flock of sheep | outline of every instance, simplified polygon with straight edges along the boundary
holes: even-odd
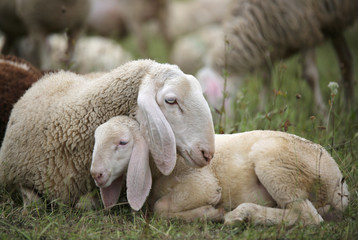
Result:
[[[347,207],[349,194],[347,185],[335,161],[323,147],[295,135],[272,131],[255,131],[233,134],[215,134],[210,107],[203,94],[203,89],[211,106],[221,102],[222,95],[210,92],[210,85],[223,86],[223,79],[220,75],[224,66],[230,72],[229,83],[236,87],[240,82],[239,77],[246,72],[260,69],[264,71],[265,84],[269,84],[271,63],[301,51],[304,56],[303,74],[312,87],[319,110],[324,113],[325,109],[318,85],[318,77],[313,48],[327,39],[331,38],[339,59],[346,91],[347,104],[353,104],[353,89],[352,60],[342,31],[354,22],[358,8],[358,0],[275,0],[271,1],[249,0],[199,0],[176,2],[161,0],[144,1],[138,0],[76,0],[72,1],[16,0],[0,0],[0,29],[6,37],[1,51],[27,57],[31,63],[14,56],[0,56],[0,77],[6,84],[0,95],[2,114],[0,130],[2,144],[0,151],[0,185],[10,190],[16,189],[22,196],[25,213],[27,206],[42,199],[55,200],[80,208],[98,208],[100,201],[92,193],[98,186],[104,207],[109,208],[116,204],[121,193],[122,185],[126,185],[128,203],[133,210],[140,210],[146,201],[150,209],[162,217],[188,220],[207,219],[229,223],[248,220],[258,224],[277,224],[284,222],[291,226],[299,221],[305,224],[318,224],[329,215],[339,216]],[[86,37],[81,35],[85,30],[108,36],[112,34],[123,35],[128,31],[135,36],[142,54],[147,54],[143,25],[149,19],[156,20],[169,47],[173,49],[171,61],[177,65],[159,63],[152,60],[132,60],[115,42],[102,37]],[[53,68],[62,64],[68,65],[73,60],[77,73]],[[197,47],[191,40],[195,30],[204,48]],[[48,34],[65,30],[68,37]],[[225,43],[230,45],[230,52],[226,51]],[[191,75],[198,72],[197,78]]]

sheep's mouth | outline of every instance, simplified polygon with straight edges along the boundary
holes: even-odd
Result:
[[[123,176],[120,176],[120,177],[114,180],[109,186],[105,187],[100,187],[101,198],[104,206],[107,209],[111,207],[116,204],[119,198],[120,193],[122,188],[123,182]]]
[[[204,160],[202,161],[194,160],[196,159],[192,157],[192,153],[191,155],[187,150],[183,150],[185,151],[181,151],[181,154],[182,156],[190,166],[195,167],[197,168],[206,166],[207,164],[208,163]]]

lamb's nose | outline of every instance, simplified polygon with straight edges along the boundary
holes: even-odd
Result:
[[[97,182],[100,182],[103,177],[103,173],[94,173],[96,174],[92,174],[93,179]]]
[[[202,151],[203,158],[204,158],[207,163],[209,163],[213,157],[213,154],[207,151]]]
[[[97,185],[104,185],[108,180],[108,174],[104,171],[91,171],[91,174]]]

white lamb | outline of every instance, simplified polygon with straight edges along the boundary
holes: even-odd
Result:
[[[235,221],[252,220],[254,224],[278,224],[284,221],[288,226],[302,220],[304,224],[319,224],[327,214],[330,207],[334,209],[336,214],[341,212],[347,207],[349,194],[347,186],[337,164],[324,148],[305,139],[287,133],[274,131],[253,131],[229,135],[216,135],[216,151],[210,165],[199,169],[188,168],[179,155],[176,167],[171,175],[163,176],[152,170],[153,178],[153,189],[148,200],[150,204],[159,215],[168,218],[174,217],[189,220],[204,218],[219,220],[224,218],[226,223],[231,223]],[[147,155],[142,153],[146,151],[145,141],[137,141],[142,137],[132,134],[139,134],[138,127],[133,132],[134,120],[130,122],[118,118],[113,119],[99,127],[96,131],[94,152],[91,170],[98,186],[102,187],[101,191],[118,177],[122,177],[128,164],[127,184],[128,200],[133,209],[137,210],[142,207],[134,204],[130,191],[141,191],[142,185],[146,188],[150,187],[150,173]],[[113,177],[104,182],[96,177],[98,167]],[[110,194],[104,202],[106,207],[113,205],[118,200],[119,192],[115,196]],[[114,143],[125,143],[129,146],[118,146],[119,150],[126,148],[122,154],[117,154]],[[224,217],[223,210],[227,211]]]
[[[193,76],[184,74],[176,65],[162,64],[149,60],[140,60],[127,63],[108,73],[88,78],[69,72],[60,72],[46,75],[32,86],[14,106],[9,121],[0,153],[0,185],[14,186],[22,191],[25,203],[39,195],[46,195],[48,200],[58,199],[65,203],[76,204],[80,196],[85,195],[95,187],[90,174],[91,159],[94,142],[93,136],[96,127],[117,115],[133,116],[139,121],[142,133],[145,137],[158,168],[164,174],[169,174],[175,166],[177,152],[193,165],[205,166],[214,154],[214,129],[209,107],[202,94],[200,84]]]

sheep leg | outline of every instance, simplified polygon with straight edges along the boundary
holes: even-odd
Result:
[[[31,189],[21,186],[20,185],[20,189],[19,187],[22,196],[23,204],[23,209],[22,213],[23,215],[27,215],[28,213],[28,207],[34,204],[42,203],[41,202],[41,200],[39,196]]]
[[[352,107],[354,102],[354,95],[353,72],[353,63],[352,54],[346,41],[342,33],[335,36],[332,40],[333,46],[337,55],[339,60],[339,64],[342,77],[343,84],[345,92],[345,98],[347,106],[348,107]]]
[[[14,38],[10,36],[6,36],[5,39],[3,46],[1,50],[1,53],[5,55],[10,54],[12,50],[14,43],[15,39]]]
[[[80,29],[75,29],[71,31],[68,31],[67,34],[67,47],[65,53],[65,59],[63,59],[63,61],[66,67],[69,68],[70,68],[71,64],[71,62],[73,59],[76,43],[80,36],[81,36],[82,32]]]
[[[156,182],[156,184],[153,193],[159,192],[159,198],[154,205],[154,212],[165,218],[179,218],[184,220],[203,219],[219,220],[223,218],[223,210],[213,208],[221,199],[221,189],[215,176],[211,172],[209,168],[205,167],[186,174],[173,177],[164,177]],[[162,192],[167,189],[170,191]]]
[[[262,74],[263,84],[262,88],[260,92],[259,106],[259,110],[261,111],[265,110],[265,104],[267,104],[267,102],[269,95],[269,90],[271,86],[271,82],[272,76],[271,65],[270,67],[268,63],[266,67],[263,71],[262,69]]]
[[[288,226],[294,225],[298,219],[303,220],[305,224],[318,224],[323,221],[322,217],[318,213],[311,202],[307,199],[292,203],[287,209],[282,209],[266,207],[252,203],[246,203],[240,204],[237,208],[230,212],[225,215],[225,224],[231,224],[237,221],[249,221],[255,224],[266,225],[276,225],[281,223],[285,223]]]
[[[187,210],[179,209],[175,204],[171,204],[172,200],[170,196],[167,195],[160,199],[155,203],[154,210],[155,213],[164,218],[171,219],[175,218],[180,219],[187,221],[192,221],[197,219],[204,220],[209,220],[218,221],[223,220],[224,213],[224,209],[217,209],[210,205],[204,205],[193,209]]]
[[[30,62],[37,67],[43,69],[41,70],[47,69],[50,62],[48,59],[49,57],[49,53],[47,49],[46,42],[46,37],[43,32],[39,29],[31,29],[31,31],[29,34],[30,43],[31,45],[29,53],[29,57],[28,57]]]
[[[313,93],[315,103],[317,108],[320,115],[325,116],[327,112],[327,109],[322,96],[319,84],[319,75],[316,62],[316,57],[314,49],[307,49],[303,51],[302,52],[302,75],[309,85]]]
[[[99,207],[99,199],[96,194],[96,193],[91,192],[84,195],[82,196],[76,204],[75,207],[77,209],[83,210],[87,210],[98,209]]]

